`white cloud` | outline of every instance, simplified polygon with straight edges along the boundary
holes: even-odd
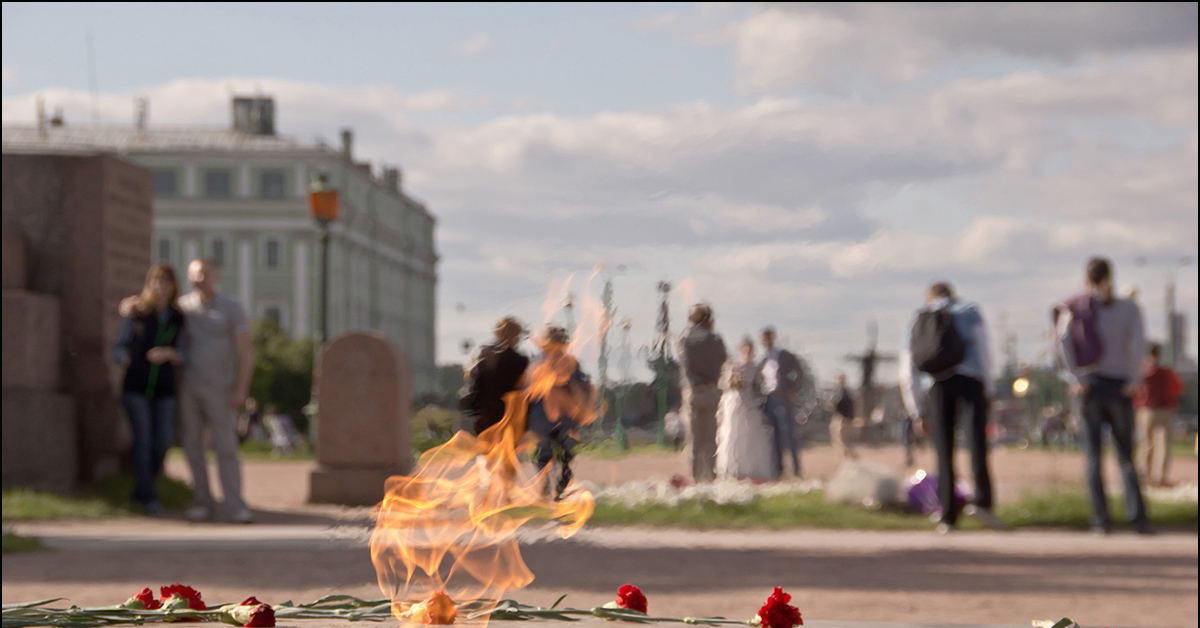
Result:
[[[494,45],[493,39],[488,33],[480,31],[475,33],[465,39],[452,43],[450,50],[453,55],[463,57],[479,57],[493,49]]]
[[[260,89],[277,97],[281,132],[306,139],[348,125],[356,127],[361,156],[404,166],[406,186],[438,215],[441,268],[438,329],[441,360],[459,359],[458,342],[485,337],[489,319],[512,311],[536,325],[549,282],[574,272],[577,292],[597,261],[629,268],[616,282],[619,314],[634,319],[633,344],[647,343],[652,332],[656,280],[690,278],[694,296],[712,301],[728,341],[769,322],[815,358],[822,373],[828,373],[847,351],[860,347],[867,319],[879,318],[884,349],[895,350],[899,331],[928,281],[946,278],[983,305],[992,321],[1004,310],[1031,358],[1045,321],[1045,305],[1078,287],[1083,260],[1098,252],[1114,257],[1122,281],[1142,282],[1148,311],[1160,307],[1155,273],[1131,268],[1134,256],[1197,257],[1197,55],[1195,48],[1150,50],[1122,58],[1098,57],[1064,68],[1053,64],[989,79],[965,78],[870,99],[765,97],[744,106],[727,108],[705,103],[563,116],[488,96],[443,89],[414,94],[379,86],[339,86],[264,79],[181,80],[99,99],[105,120],[131,120],[134,95],[151,97],[152,122],[227,124],[227,84],[238,90]],[[67,104],[68,124],[86,118],[89,96],[83,91],[46,90],[47,105]],[[32,121],[34,93],[3,100],[3,119]],[[1196,312],[1195,267],[1180,280],[1180,304]],[[472,111],[469,121],[422,123],[421,113]],[[832,30],[805,40],[810,48],[845,46]],[[1147,315],[1153,333],[1161,333],[1160,317]],[[678,327],[683,296],[674,305]],[[827,20],[854,21],[832,12]]]

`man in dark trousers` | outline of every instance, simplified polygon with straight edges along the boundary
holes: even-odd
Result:
[[[964,407],[970,410],[968,435],[974,482],[973,503],[963,511],[992,528],[1004,527],[991,512],[993,497],[987,458],[986,424],[993,388],[989,347],[984,321],[976,304],[957,300],[949,283],[934,283],[926,292],[926,308],[918,312],[918,323],[923,316],[948,316],[948,322],[960,343],[961,355],[956,363],[942,371],[931,373],[934,382],[929,392],[927,408],[918,390],[920,375],[919,361],[914,358],[915,344],[922,339],[907,331],[899,371],[902,396],[911,414],[917,417],[918,430],[930,432],[938,458],[938,492],[941,511],[937,532],[944,535],[955,529],[959,508],[955,491],[954,451],[956,426],[959,408]]]
[[[801,470],[799,449],[795,437],[795,408],[798,404],[800,390],[803,378],[802,368],[798,359],[788,351],[776,345],[776,333],[774,327],[768,326],[761,331],[760,339],[765,355],[759,366],[760,382],[760,391],[765,400],[764,409],[768,424],[773,432],[774,451],[773,456],[777,476],[782,476],[784,453],[790,452],[794,477],[801,478]]]
[[[482,348],[478,360],[469,373],[469,389],[459,406],[466,412],[475,417],[474,434],[479,435],[503,419],[505,412],[505,395],[518,389],[523,375],[531,361],[515,349],[524,332],[522,325],[513,317],[506,317],[497,322],[495,329],[495,342]]]
[[[1124,484],[1126,515],[1137,533],[1151,534],[1133,458],[1134,434],[1133,400],[1143,380],[1142,360],[1147,353],[1140,309],[1134,301],[1114,297],[1111,265],[1106,258],[1092,258],[1086,268],[1085,292],[1059,305],[1055,343],[1056,351],[1072,393],[1081,399],[1083,419],[1081,430],[1086,458],[1085,477],[1092,504],[1091,524],[1094,532],[1102,536],[1109,532],[1111,526],[1102,474],[1103,428],[1108,424]]]

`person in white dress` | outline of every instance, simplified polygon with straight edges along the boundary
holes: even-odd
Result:
[[[716,471],[719,479],[767,481],[776,479],[773,460],[771,435],[756,397],[758,370],[754,357],[754,342],[747,337],[739,346],[739,361],[730,360],[725,364],[719,386],[723,391],[717,413],[717,444]]]

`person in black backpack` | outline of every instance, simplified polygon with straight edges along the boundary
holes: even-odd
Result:
[[[986,424],[993,387],[991,376],[991,363],[986,327],[977,305],[956,300],[952,286],[946,283],[934,283],[926,292],[926,307],[918,312],[900,359],[900,379],[902,396],[909,411],[916,419],[918,431],[930,433],[938,458],[938,492],[941,510],[938,532],[944,534],[955,528],[960,504],[956,503],[953,459],[958,408],[964,406],[970,410],[969,439],[975,488],[973,502],[963,511],[992,528],[1003,527],[991,512],[993,497],[987,454]],[[925,407],[917,386],[922,373],[932,377],[933,383],[928,396],[928,408]]]
[[[176,369],[183,361],[183,328],[186,320],[175,304],[178,293],[175,273],[169,264],[159,262],[148,271],[144,288],[132,316],[124,319],[114,349],[114,360],[126,367],[123,385],[122,399],[131,423],[133,437],[132,458],[136,481],[133,497],[151,515],[162,515],[163,508],[156,491],[155,480],[162,470],[165,454],[173,442],[177,401]]]

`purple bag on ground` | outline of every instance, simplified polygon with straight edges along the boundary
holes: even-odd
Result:
[[[1099,361],[1103,353],[1103,346],[1097,330],[1095,318],[1095,299],[1091,294],[1085,293],[1071,298],[1064,302],[1061,307],[1071,312],[1070,333],[1075,359],[1076,366],[1083,367],[1093,365]]]
[[[919,470],[909,480],[908,497],[909,503],[915,508],[919,508],[926,516],[942,511],[938,494],[938,476],[934,474],[926,474],[923,470]],[[955,487],[955,497],[960,507],[966,502],[966,493],[960,485]]]

